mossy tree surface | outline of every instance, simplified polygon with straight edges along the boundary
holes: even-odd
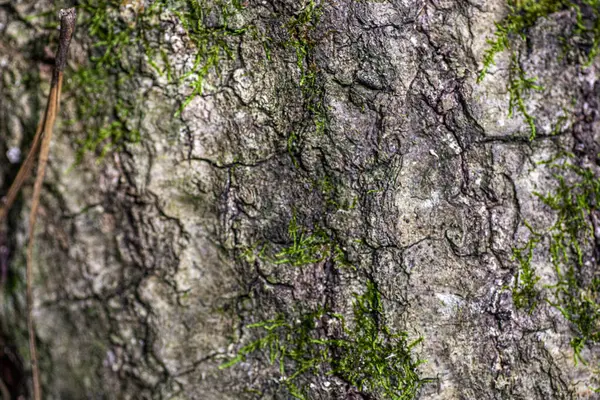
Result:
[[[597,160],[600,155],[592,155],[591,160],[570,153],[560,154],[544,164],[553,171],[556,187],[553,192],[534,193],[544,205],[556,212],[557,220],[547,231],[538,232],[525,220],[530,238],[522,247],[516,247],[513,252],[519,267],[513,289],[513,299],[517,307],[532,312],[542,300],[554,307],[573,325],[575,336],[571,341],[576,361],[581,359],[581,352],[585,344],[594,345],[600,337],[598,278],[594,271],[598,262],[596,231],[600,181],[595,167],[585,164]],[[497,55],[505,51],[510,53],[508,84],[510,117],[516,108],[529,125],[531,141],[536,137],[535,117],[527,111],[525,96],[528,90],[544,90],[521,68],[523,44],[528,42],[531,29],[542,19],[551,18],[560,12],[572,13],[573,25],[567,27],[560,39],[563,45],[561,58],[568,57],[585,68],[591,65],[600,51],[600,2],[595,0],[573,1],[508,1],[509,13],[504,19],[496,23],[495,38],[489,40],[478,81],[483,80]],[[540,291],[540,277],[536,275],[533,263],[534,252],[540,252],[536,248],[541,241],[548,241],[548,253],[544,253],[550,260],[556,273],[554,282],[547,288],[551,295],[547,297]],[[574,129],[573,125],[565,128],[563,118],[569,120],[572,116],[556,119],[554,134]]]
[[[571,134],[575,137],[574,154],[563,144],[559,144],[559,150],[551,159],[539,162],[540,168],[547,168],[552,175],[554,189],[533,192],[539,203],[556,213],[556,219],[550,227],[537,231],[527,220],[523,221],[530,238],[519,247],[513,248],[513,258],[519,264],[512,291],[515,307],[531,313],[545,304],[555,308],[569,323],[574,334],[570,342],[576,363],[580,361],[586,362],[582,355],[583,348],[593,349],[600,339],[600,300],[598,267],[599,259],[598,223],[600,178],[597,167],[600,157],[592,143],[596,138],[592,129],[598,113],[586,111],[589,106],[585,97],[583,101],[584,112],[563,115],[551,122],[556,126],[550,135]],[[569,1],[508,1],[508,16],[496,23],[495,37],[489,40],[478,82],[484,79],[498,54],[509,52],[509,68],[507,88],[509,95],[509,118],[517,109],[529,126],[530,140],[536,139],[536,117],[527,111],[526,92],[533,90],[544,91],[534,77],[528,77],[522,66],[527,46],[531,39],[531,31],[541,20],[554,18],[561,13],[570,16],[571,25],[566,25],[559,39],[562,44],[560,55],[556,60],[579,65],[584,71],[591,69],[600,49],[600,2],[595,0]],[[554,276],[543,285],[535,269],[536,259],[543,258],[553,266]]]
[[[568,56],[585,65],[590,65],[598,54],[600,50],[600,0],[508,0],[507,4],[509,9],[507,17],[496,23],[496,31],[493,38],[488,40],[489,47],[486,51],[483,60],[483,66],[478,77],[479,82],[484,79],[499,53],[506,52],[510,53],[509,76],[506,88],[509,94],[508,114],[510,118],[516,110],[529,124],[530,140],[536,137],[535,117],[527,110],[526,101],[528,92],[534,90],[542,91],[543,87],[536,83],[536,76],[528,76],[521,66],[523,54],[526,49],[529,31],[541,20],[559,12],[569,12],[574,14],[574,22],[560,38],[563,42],[563,56]]]
[[[239,0],[199,1],[195,0],[177,1],[162,0],[150,2],[104,0],[100,1],[84,1],[77,5],[81,15],[78,33],[87,48],[88,59],[72,73],[67,90],[77,99],[77,121],[84,121],[87,136],[79,140],[79,162],[86,152],[97,152],[100,158],[126,143],[135,143],[140,141],[139,122],[144,113],[140,108],[143,101],[139,96],[132,96],[131,91],[139,79],[145,77],[153,85],[161,81],[176,87],[185,94],[178,99],[179,105],[172,112],[175,119],[196,96],[202,95],[209,74],[219,75],[221,61],[234,58],[235,37],[244,34],[253,27],[241,25],[232,27],[230,22],[244,8]],[[168,55],[177,44],[170,40],[173,34],[168,32],[174,27],[184,32],[191,54],[184,66],[172,66]]]
[[[545,287],[556,274],[549,255],[553,226],[563,231],[584,206],[595,207],[582,174],[590,165],[569,161],[580,169],[554,168],[576,197],[559,196],[560,180],[541,180],[553,169],[547,164],[530,167],[571,143],[571,128],[588,141],[583,152],[592,159],[597,104],[592,90],[578,92],[565,76],[595,85],[597,65],[575,70],[576,55],[590,55],[592,3],[577,2],[586,31],[569,36],[571,48],[534,38],[523,42],[518,31],[508,34],[511,50],[519,50],[520,85],[513,88],[535,120],[537,135],[529,142],[530,124],[503,120],[507,110],[503,63],[511,60],[497,53],[498,71],[491,67],[480,85],[475,84],[493,21],[507,15],[506,2],[325,0],[159,1],[77,1],[81,16],[67,77],[71,79],[57,126],[37,234],[36,309],[45,391],[50,398],[124,398],[289,399],[292,395],[313,399],[435,399],[478,398],[571,399],[589,390],[594,341],[592,322],[580,318],[581,292]],[[54,43],[53,11],[59,2],[23,1],[0,7],[0,101],[0,153],[28,146],[27,132],[34,131],[48,75],[47,43]],[[578,20],[573,7],[536,10],[534,1],[514,3],[522,17],[512,19],[528,33]],[[528,101],[539,94],[532,86],[543,86],[578,114],[553,136],[546,135],[546,121]],[[9,223],[10,283],[19,282],[19,256],[27,237],[22,220],[27,208],[27,196],[14,210]],[[0,308],[0,333],[14,332],[16,344],[23,333],[18,294],[9,294]],[[566,259],[561,262],[561,280],[581,282],[590,300],[597,287],[584,262],[580,269],[576,251],[566,251],[574,272],[571,280]],[[528,281],[522,304],[531,313],[516,311],[510,289]],[[580,354],[591,365],[573,364],[570,338],[586,342]],[[1,186],[6,188],[18,164],[0,163]],[[517,258],[529,263],[516,282],[512,248],[519,246]],[[541,300],[553,298],[565,302],[564,316]],[[553,62],[564,48],[570,48],[560,65]],[[573,248],[569,234],[564,234],[561,247]],[[522,248],[530,236],[540,241]],[[571,210],[560,220],[562,205]],[[593,245],[578,236],[582,248]],[[501,115],[492,106],[502,103]]]
[[[557,220],[546,232],[537,232],[529,226],[531,238],[524,248],[515,249],[515,257],[520,266],[513,291],[513,296],[517,307],[533,311],[540,300],[544,300],[559,311],[572,325],[575,335],[571,342],[575,356],[575,361],[584,361],[580,355],[585,345],[596,345],[600,339],[600,279],[596,270],[598,245],[597,231],[600,194],[600,180],[592,169],[580,167],[572,163],[574,155],[568,155],[563,160],[550,162],[550,167],[555,171],[556,189],[548,193],[536,193],[543,204],[557,213]],[[549,253],[542,253],[549,257],[556,273],[555,282],[544,291],[551,294],[547,297],[543,294],[537,284],[540,279],[536,274],[531,264],[532,257],[537,245],[542,240],[547,240],[549,244]]]
[[[310,388],[315,386],[311,382],[310,375],[322,375],[336,377],[348,383],[361,392],[396,400],[415,398],[419,388],[426,380],[420,377],[417,368],[420,363],[411,352],[412,348],[419,343],[421,339],[409,343],[405,332],[394,334],[386,324],[379,292],[373,283],[369,280],[365,294],[355,296],[352,329],[347,327],[343,316],[321,309],[292,318],[281,315],[273,319],[249,325],[245,328],[252,330],[259,330],[259,338],[240,348],[236,357],[221,366],[221,368],[229,368],[257,352],[264,352],[270,364],[278,364],[280,379],[294,398],[303,399],[312,398]],[[339,336],[334,335],[335,330]]]

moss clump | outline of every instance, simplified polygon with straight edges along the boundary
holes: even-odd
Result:
[[[291,18],[285,25],[290,39],[284,44],[291,47],[296,50],[297,65],[301,73],[300,86],[309,89],[315,84],[317,73],[313,57],[313,52],[316,41],[314,34],[323,12],[323,4],[319,3],[315,0],[310,0],[306,6],[296,15]]]
[[[519,268],[512,291],[513,301],[516,307],[521,309],[525,309],[531,313],[538,305],[540,293],[536,288],[536,284],[541,279],[536,275],[532,265],[533,252],[540,240],[540,236],[533,230],[529,224],[526,224],[530,231],[531,236],[529,241],[522,247],[513,249],[513,257],[519,264]]]
[[[296,217],[294,214],[288,228],[288,234],[291,240],[291,245],[285,247],[273,257],[274,264],[288,264],[292,266],[301,266],[315,263],[321,261],[330,255],[332,251],[332,241],[323,230],[317,229],[312,233],[305,232],[297,223]]]
[[[271,365],[278,364],[279,380],[293,397],[299,399],[310,399],[310,375],[327,375],[334,376],[351,385],[361,392],[396,400],[414,399],[420,387],[428,380],[419,377],[418,366],[424,361],[416,359],[411,350],[423,339],[409,342],[406,332],[395,333],[386,325],[383,307],[379,292],[374,282],[368,281],[365,294],[355,296],[352,327],[347,327],[343,317],[323,308],[302,314],[298,317],[288,316],[280,314],[276,318],[246,326],[250,329],[258,331],[259,338],[241,348],[233,359],[223,364],[220,368],[228,368],[244,360],[251,355],[263,354]],[[331,332],[335,326],[339,327],[337,335]]]
[[[350,211],[356,209],[358,202],[358,196],[353,196],[351,199],[346,196],[342,196],[338,185],[334,184],[334,177],[324,172],[323,176],[317,179],[312,179],[311,184],[312,188],[320,193],[330,212],[345,211]]]
[[[509,13],[504,19],[496,23],[496,29],[493,39],[488,40],[489,46],[485,53],[483,61],[483,67],[478,77],[478,82],[482,81],[495,61],[496,54],[506,51],[510,52],[509,69],[509,76],[507,84],[507,90],[509,94],[509,117],[516,111],[520,113],[529,125],[531,141],[536,135],[535,119],[526,108],[524,98],[529,91],[544,89],[535,83],[535,78],[528,77],[520,64],[520,47],[527,39],[528,31],[537,24],[539,20],[560,11],[571,10],[575,15],[575,24],[571,29],[562,39],[565,44],[565,48],[569,47],[578,50],[584,64],[589,65],[600,51],[600,0],[508,0]]]
[[[101,156],[125,143],[139,141],[139,132],[134,126],[141,117],[140,100],[130,98],[136,87],[135,79],[145,75],[148,68],[152,69],[159,75],[167,78],[168,82],[189,88],[189,94],[182,100],[175,117],[187,106],[194,97],[202,94],[208,74],[218,71],[221,61],[234,55],[228,38],[241,35],[250,27],[235,29],[230,26],[230,21],[243,7],[240,0],[189,0],[174,2],[166,0],[157,0],[145,6],[146,2],[111,0],[82,0],[78,6],[81,17],[77,33],[87,45],[89,54],[87,62],[73,73],[67,89],[76,100],[79,121],[85,125],[87,136],[79,141],[79,160],[88,151],[99,151]],[[196,52],[193,64],[183,70],[176,71],[171,67],[168,57],[169,43],[165,43],[163,23],[172,21],[174,18],[180,23]]]
[[[597,262],[596,256],[588,252],[596,246],[594,223],[594,214],[600,210],[600,181],[591,169],[578,166],[569,162],[570,155],[561,162],[552,161],[549,166],[557,171],[555,175],[558,187],[549,194],[536,194],[542,202],[556,212],[557,220],[547,232],[535,232],[531,227],[532,237],[524,248],[517,251],[520,269],[515,301],[517,307],[527,307],[532,310],[541,294],[534,287],[538,280],[531,266],[531,258],[537,244],[545,238],[549,243],[549,257],[554,267],[556,283],[548,287],[549,295],[543,299],[549,304],[559,310],[572,327],[575,335],[571,342],[577,360],[582,360],[581,352],[586,344],[600,343],[600,273],[596,270]]]
[[[557,212],[557,220],[550,232],[550,256],[556,272],[557,282],[552,288],[553,296],[548,302],[557,308],[572,325],[576,336],[571,341],[576,357],[580,358],[580,353],[584,345],[600,342],[600,275],[596,269],[597,260],[592,255],[584,256],[585,251],[595,247],[594,212],[600,211],[600,181],[591,169],[581,167],[565,161],[551,166],[560,172],[565,171],[575,176],[575,182],[570,182],[560,173],[555,175],[558,182],[558,187],[555,192],[547,195],[538,195],[545,204]]]
[[[277,265],[287,265],[295,267],[300,267],[316,263],[328,259],[332,259],[340,266],[350,266],[340,245],[324,230],[318,227],[310,231],[298,225],[296,214],[294,213],[288,227],[289,244],[281,248],[273,254],[268,254],[267,246],[256,246],[247,249],[242,253],[242,257],[251,262],[257,259]]]
[[[323,13],[324,1],[310,0],[302,10],[284,24],[288,34],[288,40],[284,43],[285,47],[292,48],[296,54],[296,61],[300,74],[299,85],[301,89],[306,113],[306,118],[312,122],[312,126],[318,135],[324,133],[327,127],[327,117],[324,102],[324,93],[322,85],[319,81],[319,71],[315,59],[315,48],[319,40],[316,36],[316,29]],[[298,167],[298,156],[302,135],[300,131],[293,131],[288,135],[287,148],[294,165]]]
[[[356,387],[362,392],[381,394],[385,398],[400,400],[400,399],[411,399],[415,397],[419,389],[428,380],[419,378],[417,367],[425,361],[413,357],[412,348],[421,342],[422,337],[410,343],[406,332],[394,333],[385,323],[384,311],[380,294],[374,282],[368,280],[367,289],[363,295],[357,296],[354,305],[354,329],[343,329],[347,337],[338,342],[339,351],[332,361],[332,370],[334,374]]]

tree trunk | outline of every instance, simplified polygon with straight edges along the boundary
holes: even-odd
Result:
[[[519,65],[545,89],[526,93],[526,107],[535,117],[537,133],[531,141],[528,121],[521,113],[509,118],[510,54],[500,52],[484,80],[476,82],[494,25],[509,12],[504,0],[459,0],[252,0],[199,2],[78,2],[80,13],[39,211],[34,286],[34,309],[45,398],[194,399],[285,399],[301,395],[309,399],[411,398],[430,399],[548,399],[593,398],[599,354],[595,343],[587,343],[581,354],[588,364],[574,361],[574,325],[558,308],[542,301],[532,309],[515,307],[515,287],[522,269],[514,254],[538,232],[552,228],[558,212],[538,198],[557,187],[552,165],[538,163],[575,148],[576,165],[595,165],[598,145],[598,62],[588,67],[559,58],[561,33],[574,16],[562,11],[535,22],[519,56]],[[70,2],[0,1],[0,183],[4,194],[19,167],[15,153],[26,154],[48,91],[56,39],[56,10]],[[0,335],[14,361],[0,364],[19,372],[0,375],[13,394],[29,394],[24,265],[31,184],[26,187],[2,229],[8,256],[4,275]],[[552,242],[541,238],[531,259],[541,293],[556,282],[555,268],[548,254]],[[414,389],[386,389],[385,384],[400,387],[406,376],[386,374],[402,355],[407,370],[415,371]],[[111,23],[131,41],[111,46],[102,35]],[[582,247],[595,274],[595,242]],[[369,359],[384,363],[381,375],[366,370]],[[282,332],[278,342],[258,342],[270,332]],[[560,116],[568,117],[564,129],[553,135]],[[239,354],[238,363],[219,369]],[[373,349],[360,347],[368,337]]]

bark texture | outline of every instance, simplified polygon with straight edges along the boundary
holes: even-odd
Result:
[[[250,1],[231,24],[232,30],[251,23],[272,40],[268,60],[260,37],[246,34],[226,38],[234,53],[207,76],[204,91],[174,117],[190,90],[172,83],[144,62],[120,94],[136,105],[132,119],[142,140],[115,150],[100,162],[91,152],[76,166],[76,141],[84,136],[82,121],[72,123],[78,87],[65,92],[62,120],[56,130],[38,223],[35,309],[43,382],[48,398],[199,399],[282,399],[291,397],[275,378],[277,371],[259,352],[227,370],[217,368],[254,337],[248,324],[322,305],[351,318],[354,293],[364,293],[366,280],[376,282],[390,327],[424,339],[412,351],[427,362],[418,367],[421,378],[432,378],[416,396],[421,399],[560,399],[593,398],[593,370],[599,354],[589,347],[584,352],[590,364],[574,364],[570,328],[558,311],[544,304],[531,314],[514,308],[510,290],[517,269],[511,250],[528,237],[524,219],[538,227],[551,226],[556,216],[533,195],[552,186],[550,169],[536,163],[580,144],[579,158],[594,157],[598,147],[598,64],[585,69],[556,58],[561,45],[551,32],[560,32],[569,16],[557,14],[537,24],[521,64],[548,89],[528,97],[528,106],[537,116],[538,136],[530,142],[525,120],[507,117],[506,54],[483,82],[475,83],[488,36],[506,12],[505,1],[453,0],[325,1],[319,23],[305,35],[310,39],[302,73],[285,25],[310,3],[296,0]],[[57,35],[26,17],[54,9],[49,2],[0,2],[0,184],[7,189],[18,168],[4,154],[17,147],[25,155],[51,78],[44,48]],[[27,361],[24,291],[24,254],[30,189],[26,189],[3,230],[9,255],[0,318],[2,339]],[[308,234],[322,230],[335,254],[297,268],[268,259],[289,246],[291,220]],[[168,44],[167,57],[175,70],[193,61],[195,51],[175,15],[165,16],[159,34]],[[310,399],[376,399],[332,375],[310,377]],[[553,123],[565,107],[573,111],[573,130],[552,136]],[[551,281],[552,264],[542,258],[533,260],[543,280]],[[86,31],[78,28],[72,56],[83,58]],[[316,79],[300,84],[310,67]]]

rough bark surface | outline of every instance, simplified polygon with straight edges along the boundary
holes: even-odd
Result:
[[[245,326],[297,308],[324,305],[351,316],[353,293],[363,293],[367,278],[377,283],[391,327],[423,341],[412,351],[427,362],[418,367],[422,378],[434,378],[419,391],[420,399],[554,399],[595,398],[588,385],[598,353],[586,348],[589,365],[574,365],[568,326],[557,311],[544,305],[531,314],[514,309],[509,288],[516,276],[511,250],[528,235],[523,220],[548,227],[555,217],[532,193],[548,188],[550,171],[537,163],[579,143],[595,158],[598,128],[598,65],[585,69],[555,60],[560,44],[549,32],[560,29],[564,15],[539,22],[523,61],[524,68],[551,91],[532,95],[527,104],[538,114],[539,135],[531,142],[524,120],[507,117],[506,73],[503,59],[482,83],[475,83],[487,37],[506,11],[504,1],[451,0],[325,1],[310,55],[318,73],[314,88],[328,127],[318,130],[302,87],[295,49],[281,45],[287,32],[281,26],[307,4],[297,0],[250,1],[235,24],[253,23],[274,40],[269,61],[259,40],[247,34],[228,38],[236,53],[208,77],[204,94],[194,98],[178,117],[173,116],[187,94],[145,65],[131,81],[127,93],[137,104],[141,141],[113,152],[100,162],[90,153],[75,167],[75,141],[83,135],[79,124],[68,124],[76,89],[66,95],[51,154],[38,225],[35,317],[40,346],[43,381],[48,398],[215,399],[290,398],[272,377],[276,368],[257,355],[227,370],[218,369],[252,334]],[[19,168],[4,155],[14,146],[24,152],[35,128],[50,75],[45,46],[54,37],[26,17],[53,9],[48,2],[0,2],[0,185],[5,191]],[[27,361],[24,291],[24,253],[30,189],[26,189],[4,229],[10,255],[0,315],[1,337]],[[288,228],[293,218],[307,233],[322,228],[353,268],[340,267],[330,258],[298,268],[243,255],[267,243],[271,255],[290,244]],[[312,380],[311,399],[361,399],[355,390],[335,377],[319,376]],[[174,17],[161,34],[168,36],[172,66],[188,64],[194,53]],[[551,136],[552,123],[564,107],[594,114],[572,132]],[[81,52],[85,30],[76,31],[74,58]],[[550,276],[553,266],[541,258],[535,265]]]

